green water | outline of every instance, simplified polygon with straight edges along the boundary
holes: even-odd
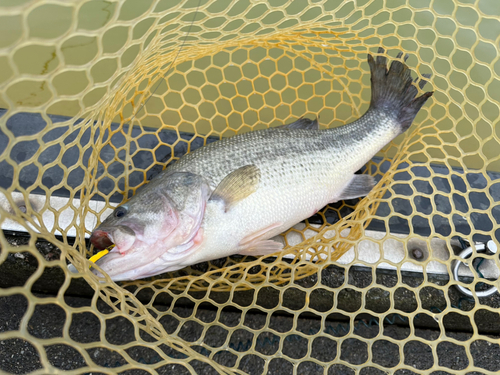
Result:
[[[145,126],[180,126],[181,130],[207,133],[213,130],[229,137],[236,130],[247,131],[258,128],[260,122],[275,125],[294,117],[319,115],[322,126],[335,126],[355,119],[365,110],[370,90],[360,90],[360,72],[364,69],[363,84],[369,86],[366,63],[361,64],[353,55],[324,57],[315,56],[319,64],[330,63],[332,72],[321,72],[307,58],[287,56],[290,52],[273,46],[219,53],[175,66],[166,80],[157,82],[159,88],[138,117]],[[179,10],[171,11],[179,2],[168,0],[152,5],[152,0],[127,1],[120,9],[115,2],[99,0],[87,2],[77,9],[71,4],[35,4],[23,15],[16,14],[15,8],[29,1],[0,0],[0,48],[5,48],[0,55],[0,84],[13,77],[15,68],[25,78],[7,86],[5,94],[14,106],[36,109],[56,96],[60,99],[46,109],[48,113],[73,116],[99,101],[108,91],[98,85],[106,82],[107,87],[118,81],[114,76],[117,69],[130,67],[141,52],[141,43],[150,34],[154,18],[144,15],[152,7],[166,20],[162,26],[168,43],[169,28],[175,29]],[[445,0],[433,3],[434,12],[428,11],[429,1],[410,1],[414,11],[401,6],[389,16],[387,12],[378,12],[381,6],[399,6],[399,0],[378,1],[360,1],[367,6],[364,11],[365,16],[372,14],[373,36],[380,36],[386,47],[401,45],[403,50],[416,51],[417,42],[426,47],[418,48],[418,61],[413,55],[408,61],[422,73],[432,66],[435,72],[432,82],[436,101],[443,104],[433,106],[431,112],[445,142],[454,143],[456,135],[445,132],[455,125],[462,139],[448,150],[450,154],[472,153],[467,158],[467,166],[482,168],[482,159],[473,152],[479,148],[479,140],[492,136],[491,124],[499,119],[500,82],[493,77],[490,66],[499,74],[500,64],[492,65],[499,52],[495,42],[500,34],[500,8],[495,0],[482,0],[477,3],[480,10],[489,17],[478,23],[478,13],[470,6],[474,2]],[[355,30],[366,26],[363,16],[352,4],[339,5],[343,1],[326,1],[324,7],[329,11],[325,14],[318,13],[319,7],[295,0],[285,9],[291,16],[307,8],[303,21],[323,18],[326,24],[343,17]],[[194,20],[192,32],[199,30],[197,23],[213,28],[222,27],[224,17],[204,17],[203,12],[194,13],[198,1],[184,2],[182,18]],[[260,17],[267,9],[262,3],[248,11],[248,1],[239,1],[226,13],[234,16],[241,12],[249,19]],[[212,12],[223,10],[227,3],[219,1],[200,1]],[[272,24],[283,17],[283,10],[270,13],[260,22]],[[487,157],[492,157],[498,143],[493,139],[481,149]],[[236,20],[224,27],[227,33],[240,27],[241,23]],[[423,127],[423,133],[429,133],[427,144],[432,144],[433,127]],[[270,7],[278,7],[286,1],[270,1]],[[487,168],[500,171],[500,163],[492,163]],[[9,107],[9,102],[0,98],[0,107]],[[405,23],[395,31],[394,22]],[[63,65],[72,68],[58,72]],[[131,26],[122,24],[135,19]],[[255,26],[249,21],[248,30]],[[179,108],[182,118],[175,112]],[[392,35],[396,32],[400,41]]]

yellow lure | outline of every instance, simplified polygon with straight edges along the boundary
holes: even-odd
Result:
[[[92,256],[89,260],[94,263],[102,257],[109,253],[109,249],[105,249],[96,254]],[[74,273],[78,273],[77,269],[72,264],[68,264],[67,266],[70,272]],[[90,265],[89,268],[91,267]]]
[[[98,260],[104,256],[109,253],[109,250],[105,249],[96,254],[92,256],[89,260],[94,263]]]

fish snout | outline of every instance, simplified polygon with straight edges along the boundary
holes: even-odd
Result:
[[[103,250],[107,248],[113,244],[113,243],[109,237],[107,232],[102,230],[95,230],[92,234],[90,238],[90,240],[94,247],[100,250]]]

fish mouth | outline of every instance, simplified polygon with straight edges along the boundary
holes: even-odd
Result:
[[[90,240],[94,247],[100,250],[103,250],[111,246],[114,242],[112,241],[108,232],[101,230],[95,230],[92,234],[90,238]]]
[[[110,252],[120,252],[122,255],[127,252],[131,249],[133,249],[136,239],[136,234],[133,229],[127,226],[121,225],[111,229],[104,228],[95,230],[91,235],[90,240],[94,247],[100,250],[104,250],[114,244],[116,246]]]

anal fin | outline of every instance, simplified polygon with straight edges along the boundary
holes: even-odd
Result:
[[[375,184],[375,180],[373,176],[364,174],[362,175],[355,175],[351,181],[339,195],[337,196],[335,201],[350,199],[361,197],[368,195],[373,188]]]

